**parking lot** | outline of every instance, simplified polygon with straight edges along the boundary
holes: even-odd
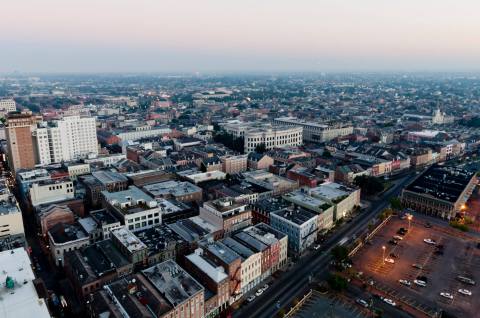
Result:
[[[293,316],[296,318],[319,318],[326,317],[324,318],[337,317],[365,318],[368,317],[368,311],[331,294],[323,295],[315,292]]]
[[[480,302],[475,301],[480,293],[480,289],[477,284],[473,286],[460,282],[457,278],[458,274],[478,281],[478,268],[480,268],[480,251],[475,240],[469,239],[464,235],[454,231],[447,225],[432,221],[431,228],[426,217],[419,215],[414,215],[409,228],[409,220],[394,216],[353,258],[355,270],[363,273],[362,277],[366,283],[374,288],[383,292],[402,303],[409,305],[428,315],[432,316],[441,309],[460,317],[478,317],[480,310]],[[415,279],[426,281],[425,288],[414,283]],[[471,296],[461,294],[458,289],[466,289],[471,292]],[[401,235],[397,232],[402,227],[408,231],[405,235]],[[450,293],[454,299],[443,297],[439,293]],[[411,286],[401,284],[398,280],[407,280]],[[423,239],[430,239],[436,243],[427,244]],[[393,243],[393,237],[403,237]],[[388,262],[389,258],[393,259],[393,263]]]

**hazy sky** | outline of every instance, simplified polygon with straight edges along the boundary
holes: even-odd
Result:
[[[258,71],[281,71],[438,70],[480,71],[480,0],[208,0],[0,0],[0,72],[20,71],[25,72],[87,72]]]

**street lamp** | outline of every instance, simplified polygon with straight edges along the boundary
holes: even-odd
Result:
[[[382,246],[382,264],[385,265],[385,254],[386,246]]]
[[[413,217],[414,216],[410,214],[407,216],[408,224],[408,229],[410,232],[411,222],[411,221]]]

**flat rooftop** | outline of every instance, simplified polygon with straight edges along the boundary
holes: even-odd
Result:
[[[135,186],[131,186],[126,190],[117,192],[113,192],[103,191],[101,193],[109,203],[115,206],[119,205],[126,214],[133,213],[147,209],[151,208],[155,208],[157,206],[157,202],[150,196]]]
[[[224,263],[229,264],[233,262],[238,259],[241,259],[241,256],[229,248],[229,247],[218,241],[215,242],[209,245],[205,248],[218,258],[222,260]]]
[[[49,232],[55,243],[60,244],[81,239],[88,238],[88,234],[79,225],[69,224],[60,223],[52,227]]]
[[[259,252],[266,250],[268,247],[268,245],[264,243],[257,238],[251,235],[246,232],[239,232],[232,237],[237,240],[238,240],[249,247],[253,249],[254,251]]]
[[[469,183],[471,179],[475,176],[475,172],[452,166],[440,166],[436,165],[429,168],[418,178],[405,188],[405,190],[420,194],[427,195],[431,197],[446,201],[453,203],[457,202],[461,194]]]
[[[227,237],[221,241],[224,245],[229,247],[231,249],[236,253],[242,257],[242,260],[246,259],[255,254],[255,252],[247,246],[236,240],[230,237]]]
[[[330,182],[326,182],[314,188],[312,188],[308,191],[314,196],[318,196],[332,201],[342,197],[347,196],[355,190],[345,186],[338,183]]]
[[[199,293],[203,293],[204,289],[202,285],[199,283],[182,268],[178,264],[171,260],[168,260],[164,262],[153,266],[142,271],[143,274],[158,291],[175,307],[183,303],[192,297]]]
[[[30,318],[34,316],[36,318],[47,318],[51,317],[44,300],[39,298],[33,283],[35,276],[32,270],[30,260],[26,251],[21,248],[0,252],[0,278],[3,285],[10,276],[14,282],[13,288],[0,287],[0,316],[7,318]]]
[[[106,184],[120,182],[126,182],[129,180],[125,176],[117,172],[115,172],[108,170],[98,170],[100,171],[96,171],[92,172],[92,174],[97,180],[103,184]]]
[[[133,253],[142,250],[147,249],[147,246],[134,234],[126,228],[124,227],[120,227],[122,228],[113,229],[111,232],[112,236],[113,236],[131,253]]]
[[[90,213],[90,217],[100,224],[103,225],[111,224],[119,222],[110,212],[105,209],[101,209],[99,210],[91,211]]]
[[[311,196],[306,192],[301,189],[296,191],[285,194],[283,197],[286,200],[294,203],[298,205],[302,204],[306,207],[310,207],[313,209],[321,208],[320,209],[324,210],[328,209],[331,205],[331,204],[319,198]]]
[[[202,192],[201,188],[195,185],[188,182],[170,181],[166,181],[164,182],[156,183],[147,185],[143,187],[148,193],[155,197],[160,196],[175,196],[173,197],[180,196],[190,194],[198,192]]]
[[[7,200],[1,200],[0,203],[0,215],[4,215],[18,213],[22,212],[18,209],[17,202],[13,194],[9,195]]]
[[[173,307],[164,296],[159,293],[149,281],[139,274],[122,278],[110,284],[105,286],[108,294],[94,302],[99,313],[113,313],[120,312],[122,317],[126,314],[130,317],[161,317],[173,309]],[[132,289],[136,292],[131,293]],[[109,315],[105,317],[111,317]]]
[[[148,256],[154,255],[161,251],[166,250],[170,244],[182,244],[187,242],[180,236],[166,225],[162,224],[154,227],[142,230],[135,232],[135,235],[148,247]]]
[[[217,283],[220,283],[229,277],[224,271],[223,267],[214,265],[209,261],[203,257],[202,253],[197,249],[195,252],[186,256],[187,259],[203,272],[208,275],[211,279]]]
[[[298,225],[301,225],[309,221],[313,218],[317,216],[316,215],[306,210],[302,209],[288,210],[290,209],[285,209],[278,211],[272,213],[282,218],[294,223]]]

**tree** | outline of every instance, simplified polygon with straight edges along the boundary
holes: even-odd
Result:
[[[354,184],[360,187],[363,194],[368,195],[374,195],[382,191],[383,191],[384,187],[382,183],[378,178],[372,176],[368,176],[362,175],[361,176],[357,176],[354,181]]]
[[[327,281],[330,287],[334,290],[339,292],[345,289],[347,289],[346,288],[348,284],[347,280],[343,277],[337,274],[333,274],[331,275],[330,275]]]
[[[402,204],[400,199],[397,197],[393,197],[391,198],[390,198],[389,202],[392,209],[400,210],[402,208]]]
[[[244,138],[242,137],[236,137],[226,132],[220,131],[222,132],[217,132],[213,137],[214,141],[222,144],[231,149],[240,153],[244,153]]]
[[[262,143],[258,144],[255,148],[255,152],[262,154],[266,152],[266,147],[265,143]]]
[[[348,249],[344,246],[336,245],[331,251],[331,253],[335,261],[340,262],[341,262],[347,259],[348,257]]]

